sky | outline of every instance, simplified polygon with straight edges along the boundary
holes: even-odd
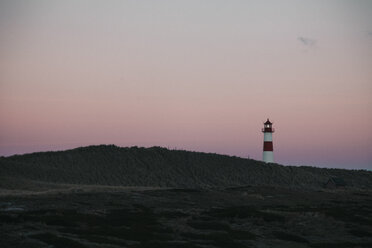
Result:
[[[113,144],[120,146],[159,146],[175,149],[218,153],[261,160],[263,143],[262,126],[268,117],[276,130],[273,136],[275,162],[279,164],[372,170],[372,1],[342,0],[227,1],[171,0],[148,1],[72,0],[0,0],[0,156],[50,150],[61,150],[90,145]]]

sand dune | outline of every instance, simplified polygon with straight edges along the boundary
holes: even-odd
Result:
[[[320,189],[330,177],[341,177],[347,183],[347,187],[358,188],[370,188],[372,184],[372,173],[361,170],[328,169],[303,166],[299,167],[291,166],[284,166],[277,164],[266,164],[259,161],[215,154],[173,150],[158,147],[146,148],[133,147],[129,148],[122,148],[111,145],[83,147],[65,151],[36,153],[0,158],[0,188],[11,190],[25,190],[40,191],[58,188],[66,188],[76,185],[134,186],[178,188],[220,188],[250,185],[258,185],[275,186],[306,189]]]

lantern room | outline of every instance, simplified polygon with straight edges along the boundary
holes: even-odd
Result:
[[[267,120],[264,124],[264,129],[263,127],[262,132],[268,132],[273,133],[275,131],[272,127],[272,125],[273,123],[269,121],[269,119],[267,119]]]

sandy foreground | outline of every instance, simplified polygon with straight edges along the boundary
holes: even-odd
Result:
[[[81,186],[65,185],[58,189],[38,191],[0,190],[0,217],[1,247],[372,247],[372,192],[367,190],[338,190],[302,191],[283,188],[249,186],[245,187],[207,190],[195,189],[181,189],[142,187]]]

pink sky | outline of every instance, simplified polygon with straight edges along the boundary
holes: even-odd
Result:
[[[0,155],[4,156],[35,151],[58,150],[96,144],[115,144],[121,146],[157,146],[218,153],[261,159],[263,136],[261,132],[262,123],[269,117],[274,123],[274,154],[276,162],[284,164],[347,168],[372,168],[372,1],[209,1],[13,1],[7,0],[0,3]]]

